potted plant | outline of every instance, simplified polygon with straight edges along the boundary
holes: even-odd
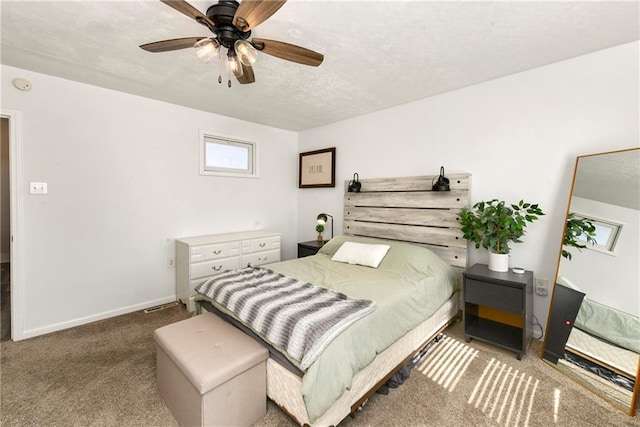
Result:
[[[318,233],[317,240],[320,244],[321,243],[323,242],[323,237],[322,233],[324,232],[324,228],[325,229],[323,224],[317,224],[315,228],[315,229]]]
[[[522,200],[515,204],[507,204],[503,201],[493,200],[477,202],[471,209],[463,208],[460,212],[460,221],[464,238],[475,243],[476,248],[482,247],[490,251],[489,269],[493,271],[505,272],[509,269],[508,256],[510,251],[509,242],[517,243],[522,242],[521,238],[525,233],[527,224],[533,222],[544,214],[537,204],[526,203]]]
[[[589,244],[597,244],[595,237],[596,236],[595,227],[589,218],[576,217],[574,213],[570,213],[567,217],[563,243],[563,246],[569,246],[578,248],[579,252]],[[563,247],[562,250],[562,256],[570,261],[572,258],[572,254]],[[586,241],[586,244],[582,243]]]

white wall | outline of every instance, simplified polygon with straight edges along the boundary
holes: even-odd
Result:
[[[515,201],[522,199],[538,203],[548,215],[528,227],[523,243],[514,245],[511,254],[511,266],[520,266],[534,271],[537,276],[554,280],[575,159],[577,155],[639,146],[639,42],[634,42],[397,107],[300,133],[299,140],[300,152],[333,146],[337,147],[336,188],[298,190],[298,233],[301,240],[313,239],[316,214],[322,211],[335,215],[336,230],[342,230],[343,181],[351,179],[354,172],[365,178],[437,174],[442,164],[448,173],[468,172],[472,174],[472,202],[494,198]],[[535,296],[534,313],[543,326],[546,322],[550,297]],[[485,250],[470,249],[470,264],[489,261]],[[387,85],[393,90],[392,82],[379,82]]]
[[[576,155],[638,146],[639,43],[635,42],[298,134],[13,68],[2,65],[2,108],[21,111],[22,164],[19,173],[23,183],[18,196],[23,210],[21,243],[24,251],[24,333],[27,337],[175,299],[174,271],[166,268],[166,258],[173,255],[174,237],[251,229],[273,229],[284,232],[284,258],[295,257],[295,241],[315,239],[315,216],[322,211],[335,215],[336,234],[342,229],[342,183],[358,171],[361,178],[436,174],[442,164],[448,173],[472,172],[472,202],[492,198],[538,202],[548,215],[529,227],[524,243],[513,246],[511,264],[533,270],[538,277],[554,278],[573,168]],[[199,128],[260,142],[260,180],[198,176],[197,169],[197,137]],[[337,146],[337,188],[297,190],[297,152]],[[28,195],[28,181],[47,181],[50,194],[45,197]],[[545,322],[550,297],[536,297],[534,311],[541,324]],[[32,80],[31,92],[18,92],[10,83],[16,76]],[[470,250],[470,263],[488,261],[485,251]]]
[[[612,221],[623,225],[612,255],[588,249],[579,250],[575,248],[567,248],[572,254],[572,260],[561,259],[561,267],[558,273],[567,278],[586,293],[586,297],[635,316],[640,316],[640,270],[638,263],[640,256],[640,211],[632,209],[577,197],[572,197],[571,210],[589,217]]]
[[[10,67],[2,66],[2,108],[21,112],[21,162],[18,172],[23,182],[18,195],[22,210],[20,243],[23,251],[24,336],[28,337],[169,301],[175,300],[175,270],[167,268],[167,258],[174,255],[174,239],[178,237],[269,228],[283,233],[283,257],[295,257],[297,236],[297,133],[281,130]],[[200,128],[219,134],[259,142],[260,179],[199,176],[198,171],[198,133]],[[49,195],[40,196],[27,194],[29,181],[48,182]],[[33,88],[30,92],[20,92],[10,84],[16,76],[30,80]]]

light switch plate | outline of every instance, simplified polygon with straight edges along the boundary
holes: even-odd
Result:
[[[43,195],[49,194],[48,193],[48,183],[44,182],[30,182],[30,194]]]

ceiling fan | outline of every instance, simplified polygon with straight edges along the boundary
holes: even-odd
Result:
[[[201,36],[172,39],[143,44],[139,47],[150,52],[164,52],[194,47],[199,58],[207,62],[221,56],[221,46],[227,49],[226,67],[242,85],[256,82],[252,66],[259,51],[286,60],[309,66],[319,66],[325,57],[321,54],[302,47],[284,42],[259,38],[250,38],[251,30],[269,18],[285,4],[286,0],[244,0],[240,3],[235,0],[221,0],[207,9],[206,14],[203,14],[185,0],[159,0],[208,28],[214,36]],[[218,82],[222,84],[222,73],[218,78]],[[227,86],[231,87],[231,81],[229,77]]]

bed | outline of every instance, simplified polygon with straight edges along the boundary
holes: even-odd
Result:
[[[586,296],[582,300],[580,307],[567,341],[566,349],[585,359],[592,361],[616,373],[631,379],[635,379],[637,373],[640,354],[640,319],[636,316],[631,315],[593,300]],[[558,281],[560,285],[581,291],[575,284],[565,277],[559,276]]]
[[[585,297],[582,302],[572,330],[567,341],[567,349],[589,360],[596,361],[612,371],[634,380],[637,373],[640,351],[640,320],[636,317],[604,305]]]
[[[264,265],[265,270],[343,294],[350,298],[372,302],[375,309],[354,321],[348,328],[341,330],[308,366],[285,352],[277,345],[272,345],[270,358],[267,363],[267,395],[300,425],[335,425],[362,405],[372,393],[403,366],[435,336],[459,315],[460,274],[466,265],[466,242],[462,238],[457,219],[459,209],[468,205],[470,176],[466,174],[449,175],[452,192],[431,192],[432,176],[363,180],[360,194],[345,192],[344,235],[332,239],[314,256]],[[377,268],[332,260],[345,244],[384,245],[389,248]],[[241,316],[209,295],[204,291],[196,296],[197,309],[209,309],[239,324]],[[257,331],[244,325],[248,333]]]

